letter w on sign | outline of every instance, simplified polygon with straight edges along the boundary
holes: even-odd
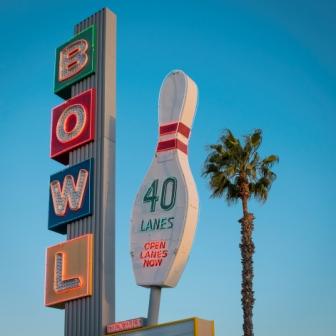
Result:
[[[63,188],[61,188],[60,182],[57,180],[52,181],[50,184],[51,192],[55,214],[59,216],[64,216],[66,212],[68,204],[71,210],[75,211],[80,209],[82,205],[83,201],[84,192],[86,188],[89,172],[84,169],[80,169],[78,176],[77,182],[76,184],[72,175],[66,175],[63,182]]]
[[[59,233],[64,234],[67,232],[67,224],[84,217],[91,215],[93,210],[93,191],[94,187],[93,182],[94,159],[92,158],[58,172],[50,177],[49,200],[49,212],[48,229]]]

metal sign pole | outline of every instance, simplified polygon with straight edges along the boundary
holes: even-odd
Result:
[[[150,296],[148,312],[147,325],[149,326],[154,325],[158,323],[160,305],[161,295],[161,287],[151,287],[150,290]]]
[[[93,215],[76,221],[67,225],[67,240],[71,239],[90,233],[94,234],[93,281],[93,295],[76,300],[70,301],[65,304],[65,336],[100,336],[105,334],[106,325],[115,320],[115,121],[116,117],[115,110],[115,80],[116,48],[115,44],[116,38],[116,16],[106,8],[79,23],[74,27],[77,34],[95,23],[97,35],[97,68],[94,74],[78,82],[71,87],[71,96],[73,97],[90,88],[95,88],[97,93],[96,110],[96,140],[70,152],[69,161],[70,166],[94,157],[94,208]]]

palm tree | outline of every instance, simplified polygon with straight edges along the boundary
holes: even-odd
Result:
[[[279,161],[277,155],[270,155],[263,159],[260,158],[258,151],[262,141],[262,130],[256,129],[253,133],[244,137],[243,146],[230,130],[225,130],[218,143],[209,146],[210,153],[205,161],[203,175],[209,178],[209,183],[212,193],[211,197],[218,198],[224,197],[229,205],[241,199],[243,212],[243,216],[239,221],[241,225],[241,244],[240,242],[242,269],[242,287],[241,291],[242,297],[241,301],[243,310],[243,326],[244,336],[253,336],[253,306],[255,301],[253,287],[253,256],[255,248],[252,237],[252,233],[254,226],[253,222],[254,218],[253,214],[248,211],[248,201],[252,196],[262,202],[266,202],[272,183],[276,177],[275,173],[271,171],[272,166]]]

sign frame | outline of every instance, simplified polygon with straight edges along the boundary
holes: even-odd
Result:
[[[96,72],[97,55],[97,40],[96,25],[92,24],[77,34],[65,43],[64,43],[56,49],[55,75],[54,84],[54,93],[62,98],[67,99],[71,97],[71,85],[72,85],[79,81]],[[87,41],[88,45],[87,51],[86,56],[87,54],[88,59],[84,67],[77,73],[64,80],[60,80],[59,76],[60,66],[60,55],[61,51],[68,46],[81,39]]]
[[[110,333],[106,335],[115,336],[158,336],[156,335],[169,336],[166,332],[173,331],[173,336],[215,336],[215,328],[213,320],[207,320],[201,319],[197,317],[193,317],[180,320],[153,325],[152,325],[137,329],[130,330],[118,333]],[[181,334],[177,333],[179,329],[183,330]],[[187,335],[185,332],[186,329],[189,330]]]
[[[48,307],[63,309],[67,301],[76,299],[92,295],[93,281],[93,234],[87,234],[58,244],[50,247],[46,251],[46,263],[45,286],[45,305]],[[69,278],[75,279],[79,279],[79,285],[72,288],[56,291],[55,286],[56,279],[55,279],[58,268],[55,261],[55,254],[62,254],[64,262],[62,265],[62,280],[69,281]]]
[[[64,188],[64,181],[66,176],[72,176],[74,183],[78,184],[78,178],[80,170],[83,169],[87,170],[89,174],[88,175],[84,192],[83,193],[83,198],[82,203],[80,209],[76,210],[70,210],[67,199],[66,202],[66,213],[61,216],[56,214],[55,212],[52,194],[51,189],[51,184],[49,187],[49,205],[48,228],[49,230],[54,231],[61,234],[67,234],[67,224],[76,220],[89,216],[93,213],[94,187],[94,160],[95,159],[91,158],[63,170],[50,176],[50,184],[56,180],[60,181],[63,177],[62,183],[60,183],[60,187],[63,192]]]
[[[52,109],[51,128],[50,155],[51,158],[61,163],[65,164],[69,164],[69,152],[89,142],[94,141],[95,135],[95,123],[96,101],[96,90],[92,88],[73,97]],[[57,134],[58,123],[64,112],[72,107],[79,105],[85,112],[85,120],[82,129],[78,135],[72,139],[66,142],[62,142],[58,139]]]

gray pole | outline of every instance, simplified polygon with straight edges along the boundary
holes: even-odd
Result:
[[[116,117],[115,108],[115,79],[116,73],[115,69],[116,59],[116,16],[106,8],[75,25],[75,34],[94,24],[96,25],[97,43],[97,58],[96,73],[80,81],[72,86],[71,93],[72,97],[90,88],[96,88],[96,125],[94,141],[70,152],[69,161],[70,166],[90,158],[94,158],[94,210],[93,215],[76,221],[67,225],[67,238],[71,239],[89,233],[94,234],[93,285],[93,296],[70,301],[65,304],[65,336],[104,336],[106,325],[115,321],[115,121]]]
[[[148,326],[157,324],[158,322],[161,294],[161,287],[151,287],[150,290],[150,296],[148,312],[147,324]]]

